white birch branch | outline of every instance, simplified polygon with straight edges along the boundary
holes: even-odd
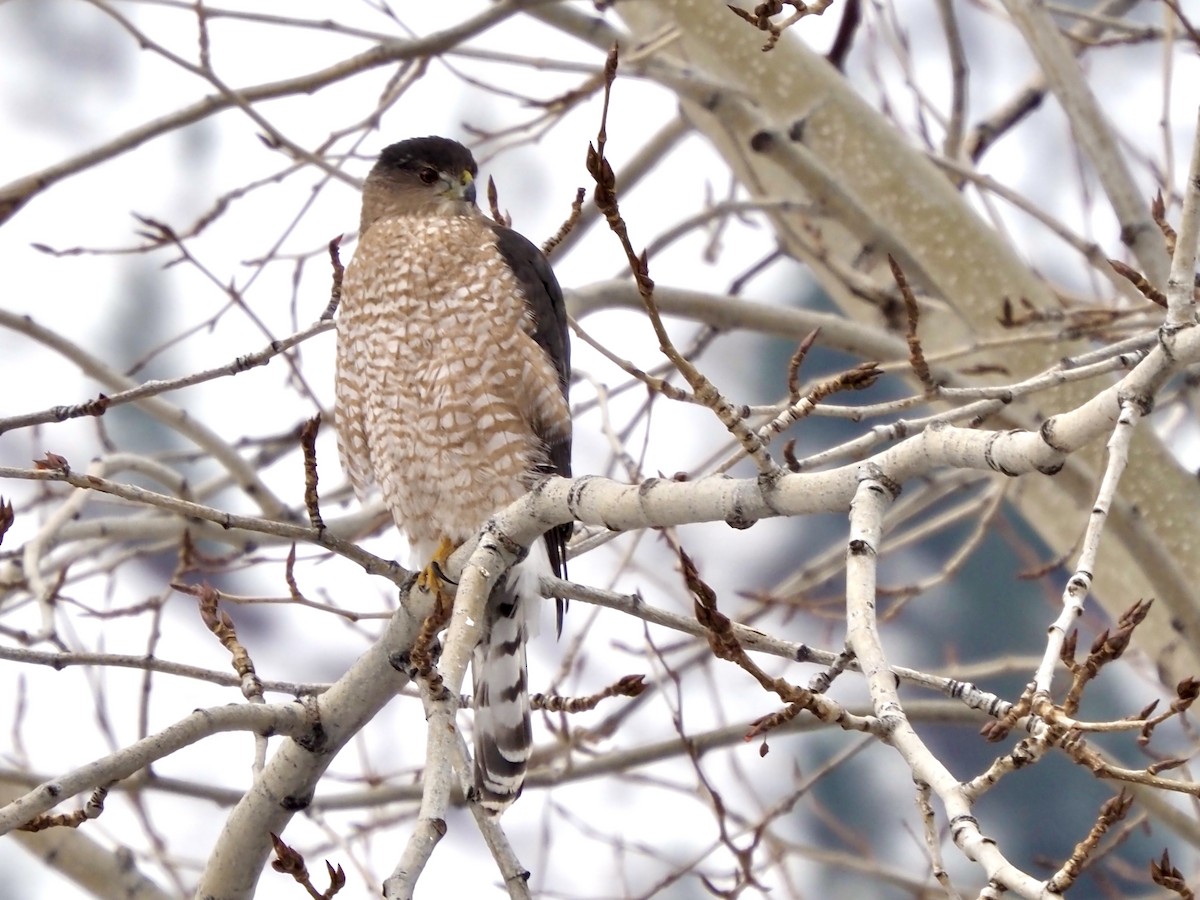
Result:
[[[197,710],[176,724],[115,753],[95,761],[42,785],[0,809],[0,834],[4,834],[53,808],[63,801],[80,793],[128,777],[151,763],[214,734],[232,731],[276,732],[297,737],[308,733],[318,723],[314,716],[315,708],[310,700],[303,703],[273,704],[240,704],[211,709]]]
[[[1148,214],[1148,202],[1136,185],[1118,145],[1117,136],[1104,114],[1099,102],[1087,84],[1080,66],[1058,25],[1040,0],[1004,0],[1004,4],[1045,76],[1049,88],[1062,107],[1069,121],[1077,145],[1093,165],[1121,229],[1122,241],[1130,247],[1143,273],[1153,284],[1164,284],[1168,267],[1159,231]]]
[[[1061,656],[1062,647],[1069,630],[1082,614],[1084,604],[1100,562],[1099,551],[1101,537],[1116,495],[1121,476],[1128,462],[1131,443],[1137,425],[1150,403],[1146,397],[1127,397],[1121,400],[1121,411],[1108,444],[1108,459],[1103,478],[1088,521],[1074,573],[1068,580],[1062,599],[1062,612],[1048,630],[1048,643],[1042,660],[1034,676],[1034,692],[1049,695],[1054,671]]]
[[[1171,261],[1170,272],[1167,283],[1168,325],[1172,327],[1184,327],[1195,322],[1197,280],[1196,266],[1198,246],[1200,242],[1200,106],[1198,115],[1187,179],[1183,191],[1183,204],[1179,227],[1177,231],[1175,252]]]
[[[196,896],[236,900],[253,896],[260,873],[272,849],[269,834],[281,834],[292,816],[311,804],[315,787],[338,752],[402,689],[409,679],[397,667],[397,660],[411,650],[423,618],[430,610],[420,608],[413,595],[396,611],[383,635],[363,653],[343,677],[315,700],[320,731],[312,741],[285,740],[226,819],[225,825],[212,851],[198,885]]]
[[[1040,898],[1045,894],[1038,881],[1015,867],[1003,855],[994,841],[983,834],[957,779],[921,740],[906,716],[879,637],[875,611],[875,569],[881,547],[883,515],[898,487],[871,464],[860,468],[859,483],[850,511],[850,536],[847,555],[847,640],[865,674],[876,714],[884,729],[883,739],[901,754],[918,784],[927,785],[945,805],[951,836],[967,857],[983,866],[988,878],[1027,898]]]

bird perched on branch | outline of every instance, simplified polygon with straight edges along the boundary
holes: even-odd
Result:
[[[403,140],[384,149],[364,183],[359,246],[344,275],[337,331],[337,435],[341,460],[359,497],[377,484],[398,527],[407,534],[424,585],[439,586],[440,568],[458,545],[474,537],[489,517],[519,498],[544,474],[570,475],[572,425],[568,403],[569,341],[562,293],[545,255],[522,235],[485,217],[475,204],[477,165],[467,147],[441,136]],[[486,809],[500,813],[520,794],[531,745],[525,650],[528,616],[535,614],[540,574],[565,575],[565,547],[570,525],[556,528],[500,581],[488,601],[481,640],[473,659],[476,793]]]

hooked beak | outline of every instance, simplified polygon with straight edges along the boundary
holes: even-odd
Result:
[[[451,181],[445,176],[446,186],[443,192],[448,199],[458,200],[473,205],[476,201],[476,186],[472,174],[468,171],[463,171],[457,182]]]

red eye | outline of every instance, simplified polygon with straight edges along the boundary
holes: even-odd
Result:
[[[418,175],[421,181],[426,184],[432,184],[439,180],[439,175],[437,171],[430,167],[422,167],[419,172]]]

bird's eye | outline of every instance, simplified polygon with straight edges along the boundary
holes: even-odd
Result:
[[[419,170],[418,176],[423,183],[427,184],[432,184],[439,180],[439,175],[437,171],[430,167],[424,167]]]

